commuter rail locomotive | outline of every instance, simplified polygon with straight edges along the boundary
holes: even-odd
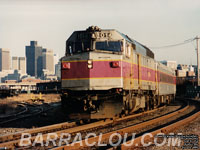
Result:
[[[81,31],[75,31],[66,42],[66,52],[65,56],[61,58],[61,83],[62,93],[61,98],[63,107],[68,113],[70,118],[77,119],[93,119],[112,118],[116,116],[130,114],[138,110],[143,110],[141,111],[152,109],[166,103],[170,103],[170,101],[174,99],[176,90],[176,84],[175,71],[154,60],[154,54],[150,49],[134,40],[124,34],[112,29],[110,30],[102,30],[96,26],[90,26],[87,30]]]

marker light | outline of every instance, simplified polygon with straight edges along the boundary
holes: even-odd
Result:
[[[119,68],[120,66],[120,62],[119,61],[115,61],[110,63],[112,68]]]
[[[70,69],[70,63],[68,62],[63,62],[62,65],[62,69]]]

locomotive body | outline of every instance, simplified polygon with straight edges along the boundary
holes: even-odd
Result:
[[[139,109],[152,109],[163,103],[169,103],[174,98],[176,90],[175,79],[175,74],[173,70],[155,61],[153,52],[146,47],[125,35],[115,30],[102,30],[93,26],[84,31],[75,31],[66,42],[66,53],[62,60],[61,80],[62,92],[62,105],[68,113],[70,118],[87,119],[112,118],[117,115],[133,113]]]

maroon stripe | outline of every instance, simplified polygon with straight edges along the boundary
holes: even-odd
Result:
[[[93,78],[110,77],[121,77],[121,68],[112,68],[110,64],[110,61],[94,61],[93,63],[93,67],[92,69],[88,69],[88,63],[86,62],[70,62],[70,68],[69,70],[65,69],[62,69],[62,79],[79,78]]]
[[[70,62],[70,68],[69,70],[65,69],[62,69],[62,79],[78,78],[89,78],[89,70],[87,64],[87,62]]]
[[[70,68],[69,70],[65,69],[62,69],[61,75],[62,73],[62,79],[81,78],[95,78],[114,77],[122,77],[129,78],[131,77],[134,79],[138,79],[138,66],[137,64],[133,64],[132,67],[132,76],[131,75],[131,64],[127,62],[120,62],[121,64],[119,65],[123,66],[121,74],[121,67],[117,68],[112,68],[110,64],[112,62],[110,61],[93,61],[93,67],[92,69],[88,69],[88,63],[86,62],[70,62]],[[140,70],[141,76],[141,80],[152,81],[156,81],[155,75],[156,73],[156,71],[152,69],[144,67],[140,67],[141,71]],[[157,82],[162,82],[176,84],[176,77],[171,76],[157,71]]]
[[[141,67],[141,79],[144,80],[151,81],[155,82],[156,80],[155,74],[155,70],[149,68],[143,67]]]
[[[110,77],[119,77],[123,76],[121,74],[121,67],[117,68],[112,68],[110,63],[112,62],[109,61],[94,61],[93,63],[93,67],[94,68],[90,69],[90,76],[91,78]]]

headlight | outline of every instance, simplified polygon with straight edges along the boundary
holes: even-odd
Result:
[[[92,60],[88,60],[88,68],[91,69],[93,68],[93,61]]]

